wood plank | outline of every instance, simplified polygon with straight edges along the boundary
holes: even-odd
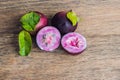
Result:
[[[0,54],[0,80],[120,80],[120,4],[120,0],[65,0],[12,0],[0,0]],[[45,14],[49,18],[51,18],[56,12],[65,10],[69,10],[71,9],[77,13],[77,14],[81,19],[80,23],[79,21],[79,26],[76,31],[77,32],[85,36],[87,40],[88,47],[87,48],[82,54],[74,56],[67,54],[61,47],[58,49],[52,52],[46,52],[39,49],[35,43],[34,41],[33,46],[33,47],[30,55],[26,57],[22,57],[18,55],[18,44],[17,40],[18,38],[18,34],[21,30],[20,25],[21,27],[19,20],[22,15],[27,12],[32,11],[40,11]]]

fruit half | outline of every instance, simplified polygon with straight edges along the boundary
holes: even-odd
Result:
[[[43,28],[37,33],[36,40],[37,44],[40,49],[47,51],[52,51],[59,47],[60,43],[61,36],[60,33],[55,27],[51,26],[47,26]]]
[[[81,35],[80,34],[75,32],[70,32],[72,33],[69,33],[63,36],[62,40],[61,41],[62,47],[68,52],[72,54],[78,54],[85,50],[87,46],[85,37]]]

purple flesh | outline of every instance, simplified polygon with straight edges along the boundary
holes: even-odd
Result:
[[[87,46],[86,40],[84,36],[83,36],[78,33],[72,32],[70,33],[69,33],[63,36],[62,40],[61,41],[62,46],[65,50],[71,54],[78,54],[85,50]]]
[[[72,26],[72,24],[70,20],[68,20],[66,16],[67,12],[63,12],[65,11],[56,13],[54,17],[53,17],[51,22],[52,26],[54,26],[59,30],[62,35],[63,35],[70,32],[74,32],[76,30],[78,23],[74,26]]]
[[[47,51],[52,51],[59,47],[60,43],[61,36],[60,33],[55,27],[51,26],[47,26],[43,28],[37,33],[36,40],[37,44],[40,49]]]

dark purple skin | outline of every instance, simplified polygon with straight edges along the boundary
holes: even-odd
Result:
[[[81,35],[78,33],[75,32],[71,32],[67,34],[62,37],[61,43],[63,48],[69,53],[73,55],[79,54],[83,52],[86,48],[87,47],[87,43],[85,37]]]
[[[74,32],[76,30],[78,23],[74,26],[73,26],[71,21],[69,19],[68,20],[66,16],[67,12],[62,11],[57,13],[56,13],[54,17],[52,18],[51,22],[52,26],[54,26],[59,30],[62,35],[63,35],[70,32]]]

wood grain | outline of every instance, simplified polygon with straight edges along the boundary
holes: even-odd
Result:
[[[0,80],[120,80],[120,0],[0,0]],[[69,10],[71,9],[77,13],[80,18],[81,16],[81,21],[79,22],[79,26],[76,31],[80,33],[86,37],[88,46],[87,48],[82,54],[74,56],[67,54],[61,47],[53,52],[49,52],[41,51],[34,42],[33,47],[30,55],[26,57],[22,57],[18,55],[18,44],[17,40],[19,31],[21,30],[20,28],[20,24],[19,20],[22,15],[27,12],[32,11],[40,11],[45,14],[46,14],[48,18],[51,18],[56,12],[65,10]]]

